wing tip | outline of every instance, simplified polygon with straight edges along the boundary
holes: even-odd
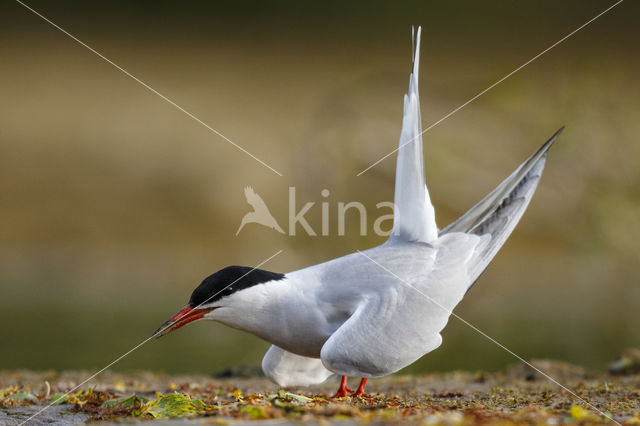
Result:
[[[517,184],[527,177],[532,170],[540,164],[543,168],[548,151],[565,127],[566,126],[562,126],[533,154],[491,192],[459,218],[440,231],[438,235],[443,235],[453,231],[460,232],[468,232],[474,228],[485,220],[490,209],[488,203],[492,200],[498,200],[494,194],[499,194],[499,200],[495,205],[499,205],[508,193],[512,193],[517,186]],[[537,176],[541,177],[542,168]],[[513,184],[507,184],[510,180]]]
[[[562,125],[539,149],[533,154],[525,164],[529,163],[529,161],[536,162],[547,155],[548,152],[551,147],[565,128],[565,125]]]
[[[544,148],[546,147],[545,151],[549,149],[555,142],[556,140],[559,136],[564,130],[566,125],[562,125],[543,145],[543,149]]]
[[[412,74],[417,77],[419,69],[420,50],[421,38],[421,26],[418,26],[416,32],[414,26],[412,26],[412,46],[413,50],[412,65]],[[414,32],[415,34],[415,43],[414,40]]]

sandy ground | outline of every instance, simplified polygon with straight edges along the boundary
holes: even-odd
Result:
[[[335,380],[312,388],[280,389],[263,377],[240,377],[216,378],[208,376],[174,376],[145,372],[126,374],[107,372],[72,394],[66,403],[53,405],[31,420],[27,424],[74,424],[92,422],[125,424],[155,419],[160,424],[230,422],[234,424],[257,422],[269,424],[295,423],[352,424],[360,423],[497,424],[582,424],[605,423],[640,424],[640,375],[615,376],[593,372],[560,362],[538,360],[532,364],[568,388],[563,389],[528,366],[515,365],[500,373],[460,372],[415,376],[394,376],[370,381],[367,388],[369,395],[359,398],[329,399],[338,384]],[[20,424],[60,396],[57,392],[69,391],[89,375],[85,372],[60,372],[4,371],[0,373],[0,424]],[[188,412],[154,410],[162,399],[176,394],[197,408]],[[129,406],[106,406],[105,401],[134,394],[148,399]],[[351,385],[356,386],[357,379],[351,379]],[[199,400],[198,405],[193,405],[192,400]]]

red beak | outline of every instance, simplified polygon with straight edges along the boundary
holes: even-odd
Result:
[[[203,318],[205,314],[216,308],[193,308],[188,305],[181,310],[164,323],[153,333],[152,337],[157,339],[178,329],[189,323]]]

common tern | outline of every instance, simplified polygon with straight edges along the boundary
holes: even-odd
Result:
[[[443,229],[437,228],[434,209],[425,183],[418,85],[420,38],[421,29],[418,28],[409,90],[404,99],[404,111],[396,166],[394,222],[390,238],[382,245],[285,274],[238,266],[229,266],[207,277],[193,292],[188,304],[155,332],[154,336],[161,337],[193,321],[207,318],[250,333],[272,343],[261,363],[265,374],[280,386],[304,386],[321,383],[335,374],[343,377],[334,398],[347,396],[347,376],[359,377],[362,381],[353,395],[363,395],[367,379],[389,375],[409,365],[442,344],[441,333],[454,309],[490,262],[512,232],[530,202],[542,174],[548,151],[562,129],[557,132],[488,195],[457,220]]]

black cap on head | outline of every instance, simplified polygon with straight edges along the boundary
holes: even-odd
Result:
[[[194,290],[189,301],[189,305],[193,308],[202,304],[208,304],[230,295],[237,291],[245,289],[261,283],[265,283],[269,281],[280,280],[284,278],[285,274],[271,272],[269,271],[240,266],[229,266],[204,279],[200,285]]]

